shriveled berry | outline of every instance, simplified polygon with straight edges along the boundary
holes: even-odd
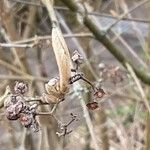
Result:
[[[24,102],[22,100],[21,96],[17,95],[12,95],[8,96],[4,103],[5,112],[6,116],[9,120],[17,120],[19,117],[20,112],[24,109]]]
[[[32,122],[33,116],[30,114],[21,113],[20,116],[19,121],[20,119],[21,124],[26,127],[29,127],[30,126]]]
[[[90,110],[94,110],[98,108],[99,107],[97,102],[93,102],[89,103],[86,105]]]
[[[24,127],[32,129],[34,132],[38,132],[39,130],[39,125],[35,118],[34,114],[25,112],[26,113],[22,113],[20,114],[20,118],[19,119],[21,123]]]

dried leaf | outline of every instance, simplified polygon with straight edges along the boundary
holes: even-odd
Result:
[[[105,94],[104,90],[101,88],[96,88],[95,93],[94,91],[94,96],[98,98],[102,98]]]
[[[71,76],[71,60],[70,56],[69,51],[66,44],[61,32],[57,26],[52,29],[52,44],[56,59],[59,71],[60,83],[60,91],[65,92],[68,88],[68,83],[69,79]]]
[[[98,108],[99,108],[98,103],[96,102],[90,102],[92,103],[88,103],[86,106],[91,110],[94,110]]]
[[[42,0],[43,3],[47,9],[49,16],[51,20],[52,26],[52,45],[56,60],[58,66],[59,74],[59,80],[58,84],[57,84],[53,86],[47,84],[47,94],[49,98],[50,101],[51,97],[51,96],[56,98],[54,100],[56,103],[60,101],[57,100],[59,100],[68,92],[69,88],[69,80],[71,76],[71,60],[68,48],[67,47],[66,43],[63,36],[58,24],[57,17],[56,17],[53,5],[53,1],[49,0]]]

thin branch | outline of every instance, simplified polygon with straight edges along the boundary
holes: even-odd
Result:
[[[88,15],[92,15],[100,17],[103,17],[115,19],[117,20],[119,18],[108,14],[107,14],[96,12],[88,12]],[[150,23],[150,20],[148,20],[137,18],[133,18],[123,17],[122,20],[127,21],[141,22],[146,23]]]
[[[9,43],[14,40],[19,39],[19,36],[17,31],[15,27],[15,24],[13,24],[14,18],[12,17],[8,1],[7,0],[5,1],[1,1],[0,6],[0,18],[2,26],[1,29],[2,27],[3,32],[2,32],[5,39],[5,40]],[[23,63],[20,58],[20,52],[18,48],[14,49],[16,48],[11,48],[12,52],[12,55],[13,53],[15,60],[16,58],[18,65],[21,67],[19,68],[25,72],[26,72],[26,69]],[[7,30],[7,34],[6,32]]]
[[[4,104],[5,99],[10,93],[10,88],[11,87],[7,86],[5,92],[4,93],[0,98],[0,108],[2,108]]]
[[[115,34],[113,35],[117,35],[115,36],[119,38],[118,39],[125,47],[136,60],[146,68],[147,68],[147,64],[143,61],[132,47],[122,38],[124,37],[119,36],[119,34],[117,32],[113,31],[111,32]]]
[[[78,90],[81,89],[80,85],[78,82],[77,84],[73,86],[76,96],[80,99],[80,103],[82,107],[84,116],[87,126],[88,129],[92,139],[94,145],[94,149],[97,150],[101,149],[99,148],[97,139],[95,133],[93,124],[89,113],[86,106],[85,102],[84,93],[86,93],[82,90]]]
[[[0,80],[29,80],[34,81],[32,80],[36,81],[34,80],[39,81],[47,82],[49,79],[47,78],[35,76],[29,75],[31,76],[25,76],[11,75],[0,75]]]
[[[126,16],[136,10],[136,9],[149,2],[149,0],[145,0],[143,1],[129,10],[129,11],[120,16],[118,20],[110,26],[107,30],[108,33],[112,28],[113,27],[117,24]]]
[[[150,114],[150,106],[147,98],[142,87],[142,86],[135,73],[131,66],[127,63],[126,64],[127,68],[134,80],[138,88],[140,93],[145,105],[149,112]]]
[[[27,75],[27,74],[23,72],[23,71],[12,65],[5,61],[0,59],[0,65],[1,65],[14,72],[22,75],[25,74],[23,75]]]
[[[33,29],[35,21],[36,17],[35,18],[37,9],[35,7],[31,6],[29,6],[29,9],[27,23],[25,30],[24,28],[23,39],[29,38],[27,37],[30,37],[31,33],[32,33],[34,28]]]
[[[12,44],[22,44],[32,42],[38,43],[38,41],[43,40],[47,40],[53,38],[49,35],[41,36],[37,36],[36,34],[36,36],[23,40],[15,41],[14,40]],[[63,37],[66,38],[75,38],[73,37],[81,38],[88,37],[92,37],[94,36],[90,33],[76,33],[74,34],[63,34]],[[29,46],[33,46],[31,45],[33,44],[29,45]],[[26,46],[25,44],[24,46]]]
[[[20,0],[8,0],[11,1],[23,4],[30,5],[37,7],[45,7],[45,6],[39,3],[32,2]],[[87,14],[92,16],[93,15],[94,16],[103,17],[117,19],[119,18],[108,14],[107,14],[96,12],[88,12]],[[133,19],[126,17],[126,14],[123,18],[122,16],[122,20],[130,21],[141,22],[146,23],[150,23],[150,20],[148,20],[137,18],[131,18]],[[70,10],[66,7],[59,6],[55,6],[54,9],[59,10],[65,11],[69,11]]]
[[[7,43],[0,43],[0,47],[13,48],[11,47],[16,48],[33,48],[35,44],[21,44]]]
[[[14,72],[20,74],[18,75],[22,75],[23,76],[9,75],[11,76],[7,75],[0,75],[0,79],[9,79],[11,80],[22,79],[20,80],[24,79],[33,81],[36,80],[44,81],[44,82],[49,80],[46,78],[40,77],[36,77],[23,72],[24,71],[20,70],[14,66],[0,59],[0,65],[1,65]]]
[[[34,6],[41,7],[45,7],[43,4],[39,3],[32,2],[28,1],[18,0],[8,0],[11,1],[23,4]]]
[[[39,41],[46,40],[48,40],[52,38],[52,37],[51,35],[39,36],[36,35],[36,36],[29,38],[24,40],[14,41],[10,43],[0,43],[0,47],[11,48],[32,48],[40,43],[39,42]],[[75,38],[73,37],[79,38],[83,38],[87,37],[91,38],[94,36],[90,33],[77,33],[73,34],[64,34],[63,37],[66,38]],[[29,44],[24,44],[26,43],[31,43]]]

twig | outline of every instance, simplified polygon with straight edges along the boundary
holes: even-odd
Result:
[[[36,16],[35,18],[36,12],[37,9],[34,7],[33,6],[29,6],[29,9],[27,23],[25,30],[24,28],[23,39],[29,38],[27,37],[30,37],[31,33],[32,33],[34,28],[31,27],[34,26],[35,20]]]
[[[2,108],[4,104],[5,99],[10,93],[10,88],[11,87],[7,86],[5,92],[4,93],[0,98],[0,108]]]
[[[1,1],[0,6],[0,16],[1,22],[3,27],[0,28],[3,28],[4,26],[5,30],[3,30],[3,35],[6,41],[10,43],[10,42],[14,40],[19,39],[19,36],[17,31],[15,27],[15,24],[13,24],[13,19],[14,19],[10,13],[11,12],[9,6],[8,1]],[[14,56],[17,61],[18,65],[19,65],[21,70],[25,72],[26,72],[26,69],[20,58],[20,53],[19,49],[16,48],[16,49],[12,47],[11,49]],[[7,33],[4,31],[7,30]]]
[[[4,66],[5,67],[10,70],[12,70],[12,71],[17,73],[21,75],[22,75],[26,76],[24,78],[31,80],[33,81],[34,79],[45,80],[43,77],[43,79],[39,77],[35,78],[33,76],[23,72],[24,71],[20,70],[14,66],[2,60],[0,60],[0,65]],[[11,79],[16,79],[16,77],[14,76],[10,76],[12,77],[8,76],[7,80],[8,78]],[[1,79],[2,77],[4,79],[6,76],[1,75]],[[19,77],[17,77],[21,79],[22,78],[23,80],[23,77]]]
[[[12,70],[12,71],[22,75],[24,74],[25,75],[27,74],[25,73],[14,66],[0,59],[0,65],[1,65],[7,68],[7,69]]]
[[[68,83],[72,84],[77,81],[81,79],[82,80],[89,84],[92,88],[94,91],[95,87],[89,80],[85,78],[82,74],[79,73],[75,75],[70,78],[70,82]]]
[[[31,42],[35,42],[36,43],[41,40],[48,40],[52,38],[50,35],[41,36],[37,36],[36,34],[36,36],[23,40],[17,41],[13,41],[12,44],[22,44]],[[74,34],[63,34],[63,37],[66,38],[75,38],[73,37],[81,38],[88,37],[92,37],[94,36],[90,33],[76,33]]]
[[[43,82],[48,81],[48,78],[41,77],[29,75],[30,74],[25,73],[14,66],[2,60],[0,60],[0,65],[1,65],[14,72],[20,74],[18,75],[22,75],[23,76],[11,75],[0,75],[0,79],[5,79],[14,80],[18,79],[17,80],[19,79],[22,80],[26,79],[24,80],[28,80],[35,81],[33,80],[45,81]]]
[[[0,73],[0,79],[2,80],[6,79],[7,80],[32,80],[32,81],[34,80],[46,82],[50,79],[46,78],[37,76],[28,75],[24,76],[12,75],[1,75]]]
[[[0,47],[13,48],[11,47],[16,48],[32,48],[36,45],[34,44],[22,44],[8,43],[0,43]]]
[[[25,5],[30,5],[38,7],[45,7],[45,6],[39,3],[32,2],[20,0],[10,0],[8,1],[13,1],[18,3],[27,4]],[[107,14],[96,12],[89,12],[86,14],[91,15],[97,16],[100,17],[98,16],[103,17],[117,19],[119,18],[108,14]],[[141,19],[137,18],[131,18],[133,19],[129,18],[128,18],[124,16],[123,18],[122,16],[122,20],[130,21],[141,22],[146,23],[150,23],[150,20]],[[67,11],[70,10],[66,7],[59,6],[55,6],[54,9],[59,10]]]
[[[36,115],[43,115],[43,116],[47,115],[54,116],[50,113],[52,112],[37,112]]]
[[[126,16],[137,9],[138,8],[143,5],[149,2],[149,0],[145,0],[143,1],[129,10],[129,11],[120,16],[118,20],[114,23],[107,29],[106,33],[110,31],[112,27],[113,27],[118,23]]]
[[[83,112],[87,126],[88,129],[92,139],[94,146],[95,150],[99,150],[100,149],[97,142],[96,136],[94,130],[94,129],[91,118],[90,117],[89,113],[86,106],[85,101],[83,98],[83,93],[85,92],[81,91],[83,90],[79,91],[80,87],[81,88],[79,84],[76,84],[74,87],[74,89],[75,93],[80,100],[81,105],[83,110]],[[78,91],[76,91],[77,89],[78,89]]]
[[[127,49],[131,54],[132,56],[133,54],[133,58],[134,56],[137,61],[138,59],[138,62],[144,66],[146,69],[147,66],[145,62],[141,59],[135,51],[133,48],[132,50],[132,48],[122,37],[118,35],[119,34],[113,31],[111,32],[115,34],[113,35],[117,35],[115,36],[119,38],[117,39],[120,40],[120,41]]]
[[[145,94],[141,84],[140,83],[140,82],[137,77],[134,71],[131,66],[127,63],[126,64],[127,68],[134,80],[138,88],[140,93],[145,105],[149,112],[150,114],[150,106],[148,102],[148,100]]]
[[[68,123],[64,124],[60,121],[58,121],[58,125],[60,126],[61,132],[56,132],[56,133],[59,137],[63,136],[67,136],[66,135],[71,133],[72,131],[73,130],[68,131],[68,126],[73,123],[76,119],[76,116],[71,113],[71,119]]]

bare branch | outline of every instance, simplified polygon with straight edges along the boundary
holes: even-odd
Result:
[[[18,3],[27,4],[25,5],[30,5],[38,7],[46,7],[40,3],[31,2],[20,0],[10,0],[8,1],[13,1]],[[119,19],[117,17],[107,14],[96,12],[88,12],[87,14],[92,16],[93,14],[93,16],[104,17],[108,18]],[[122,20],[130,21],[141,22],[146,23],[150,23],[150,20],[148,20],[137,18],[132,18],[132,19],[125,16],[121,18],[123,19]],[[68,11],[70,10],[66,7],[59,6],[55,6],[54,9],[59,10]]]
[[[108,32],[117,24],[126,16],[137,9],[138,8],[145,4],[149,2],[149,0],[145,0],[143,1],[129,10],[129,11],[120,16],[118,20],[109,27],[106,32]]]

